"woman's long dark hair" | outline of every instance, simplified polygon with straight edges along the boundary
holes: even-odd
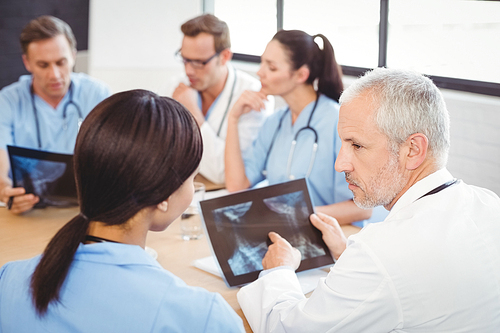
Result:
[[[201,159],[203,147],[200,131],[193,117],[181,104],[170,98],[162,97],[146,90],[134,90],[116,94],[103,101],[93,109],[83,123],[77,138],[74,157],[75,176],[81,212],[58,231],[46,248],[31,280],[31,290],[38,315],[45,314],[50,303],[59,300],[59,292],[72,263],[74,255],[80,243],[84,241],[90,221],[104,222],[108,225],[118,225],[126,222],[144,208],[155,206],[165,200],[180,187],[185,180],[196,170]]]
[[[323,94],[338,102],[340,96],[343,90],[342,75],[342,70],[336,61],[333,48],[329,41],[324,35],[320,34],[312,36],[300,30],[280,30],[274,35],[273,40],[279,41],[285,48],[288,52],[293,69],[296,70],[305,65],[310,69],[310,75],[306,82],[308,84],[313,84],[316,79],[318,79],[318,92]],[[319,37],[324,42],[322,51],[314,40]]]

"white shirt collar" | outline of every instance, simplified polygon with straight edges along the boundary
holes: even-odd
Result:
[[[386,219],[390,218],[400,210],[405,207],[411,204],[430,191],[439,186],[454,179],[449,171],[445,168],[444,168],[433,173],[422,179],[410,187],[399,199],[392,208],[389,214]]]

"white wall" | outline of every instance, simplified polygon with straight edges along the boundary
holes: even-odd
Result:
[[[446,90],[442,90],[450,113],[451,123],[451,145],[448,169],[457,177],[468,183],[488,188],[500,195],[500,98]]]
[[[172,73],[179,73],[182,68],[181,64],[175,61],[174,54],[180,47],[182,36],[180,27],[185,21],[202,13],[201,0],[91,0],[90,4],[89,59],[89,73],[93,76],[108,82],[114,92],[137,88],[149,89],[158,92]]]
[[[181,64],[175,61],[174,54],[180,46],[182,36],[179,26],[188,19],[202,13],[201,0],[91,0],[88,72],[108,83],[114,92],[137,88],[148,89],[163,94],[168,90],[168,83],[172,77],[181,75],[183,71]],[[451,116],[451,147],[448,168],[454,175],[468,183],[488,188],[500,195],[500,98],[448,90],[442,90]],[[236,67],[255,73],[257,66],[234,62]],[[345,77],[346,84],[355,78]]]

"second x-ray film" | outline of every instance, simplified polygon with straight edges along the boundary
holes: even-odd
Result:
[[[320,232],[309,222],[309,215],[313,213],[313,208],[310,198],[306,179],[299,179],[293,181],[240,192],[200,202],[201,211],[207,233],[214,253],[227,284],[231,286],[237,286],[249,283],[255,280],[263,268],[261,262],[267,250],[268,244],[268,232],[273,231],[278,233],[302,253],[302,260],[297,272],[333,264],[333,260]]]

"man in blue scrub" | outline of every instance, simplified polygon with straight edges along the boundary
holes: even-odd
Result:
[[[70,26],[61,20],[51,16],[42,16],[29,22],[23,30],[20,36],[24,65],[31,75],[24,75],[16,82],[0,90],[0,200],[7,203],[12,196],[10,211],[17,214],[30,210],[40,199],[32,194],[25,194],[25,188],[12,188],[12,182],[9,176],[9,164],[7,150],[7,145],[11,145],[72,155],[80,123],[98,103],[110,95],[110,89],[104,84],[82,73],[72,73],[76,55],[76,41]]]

